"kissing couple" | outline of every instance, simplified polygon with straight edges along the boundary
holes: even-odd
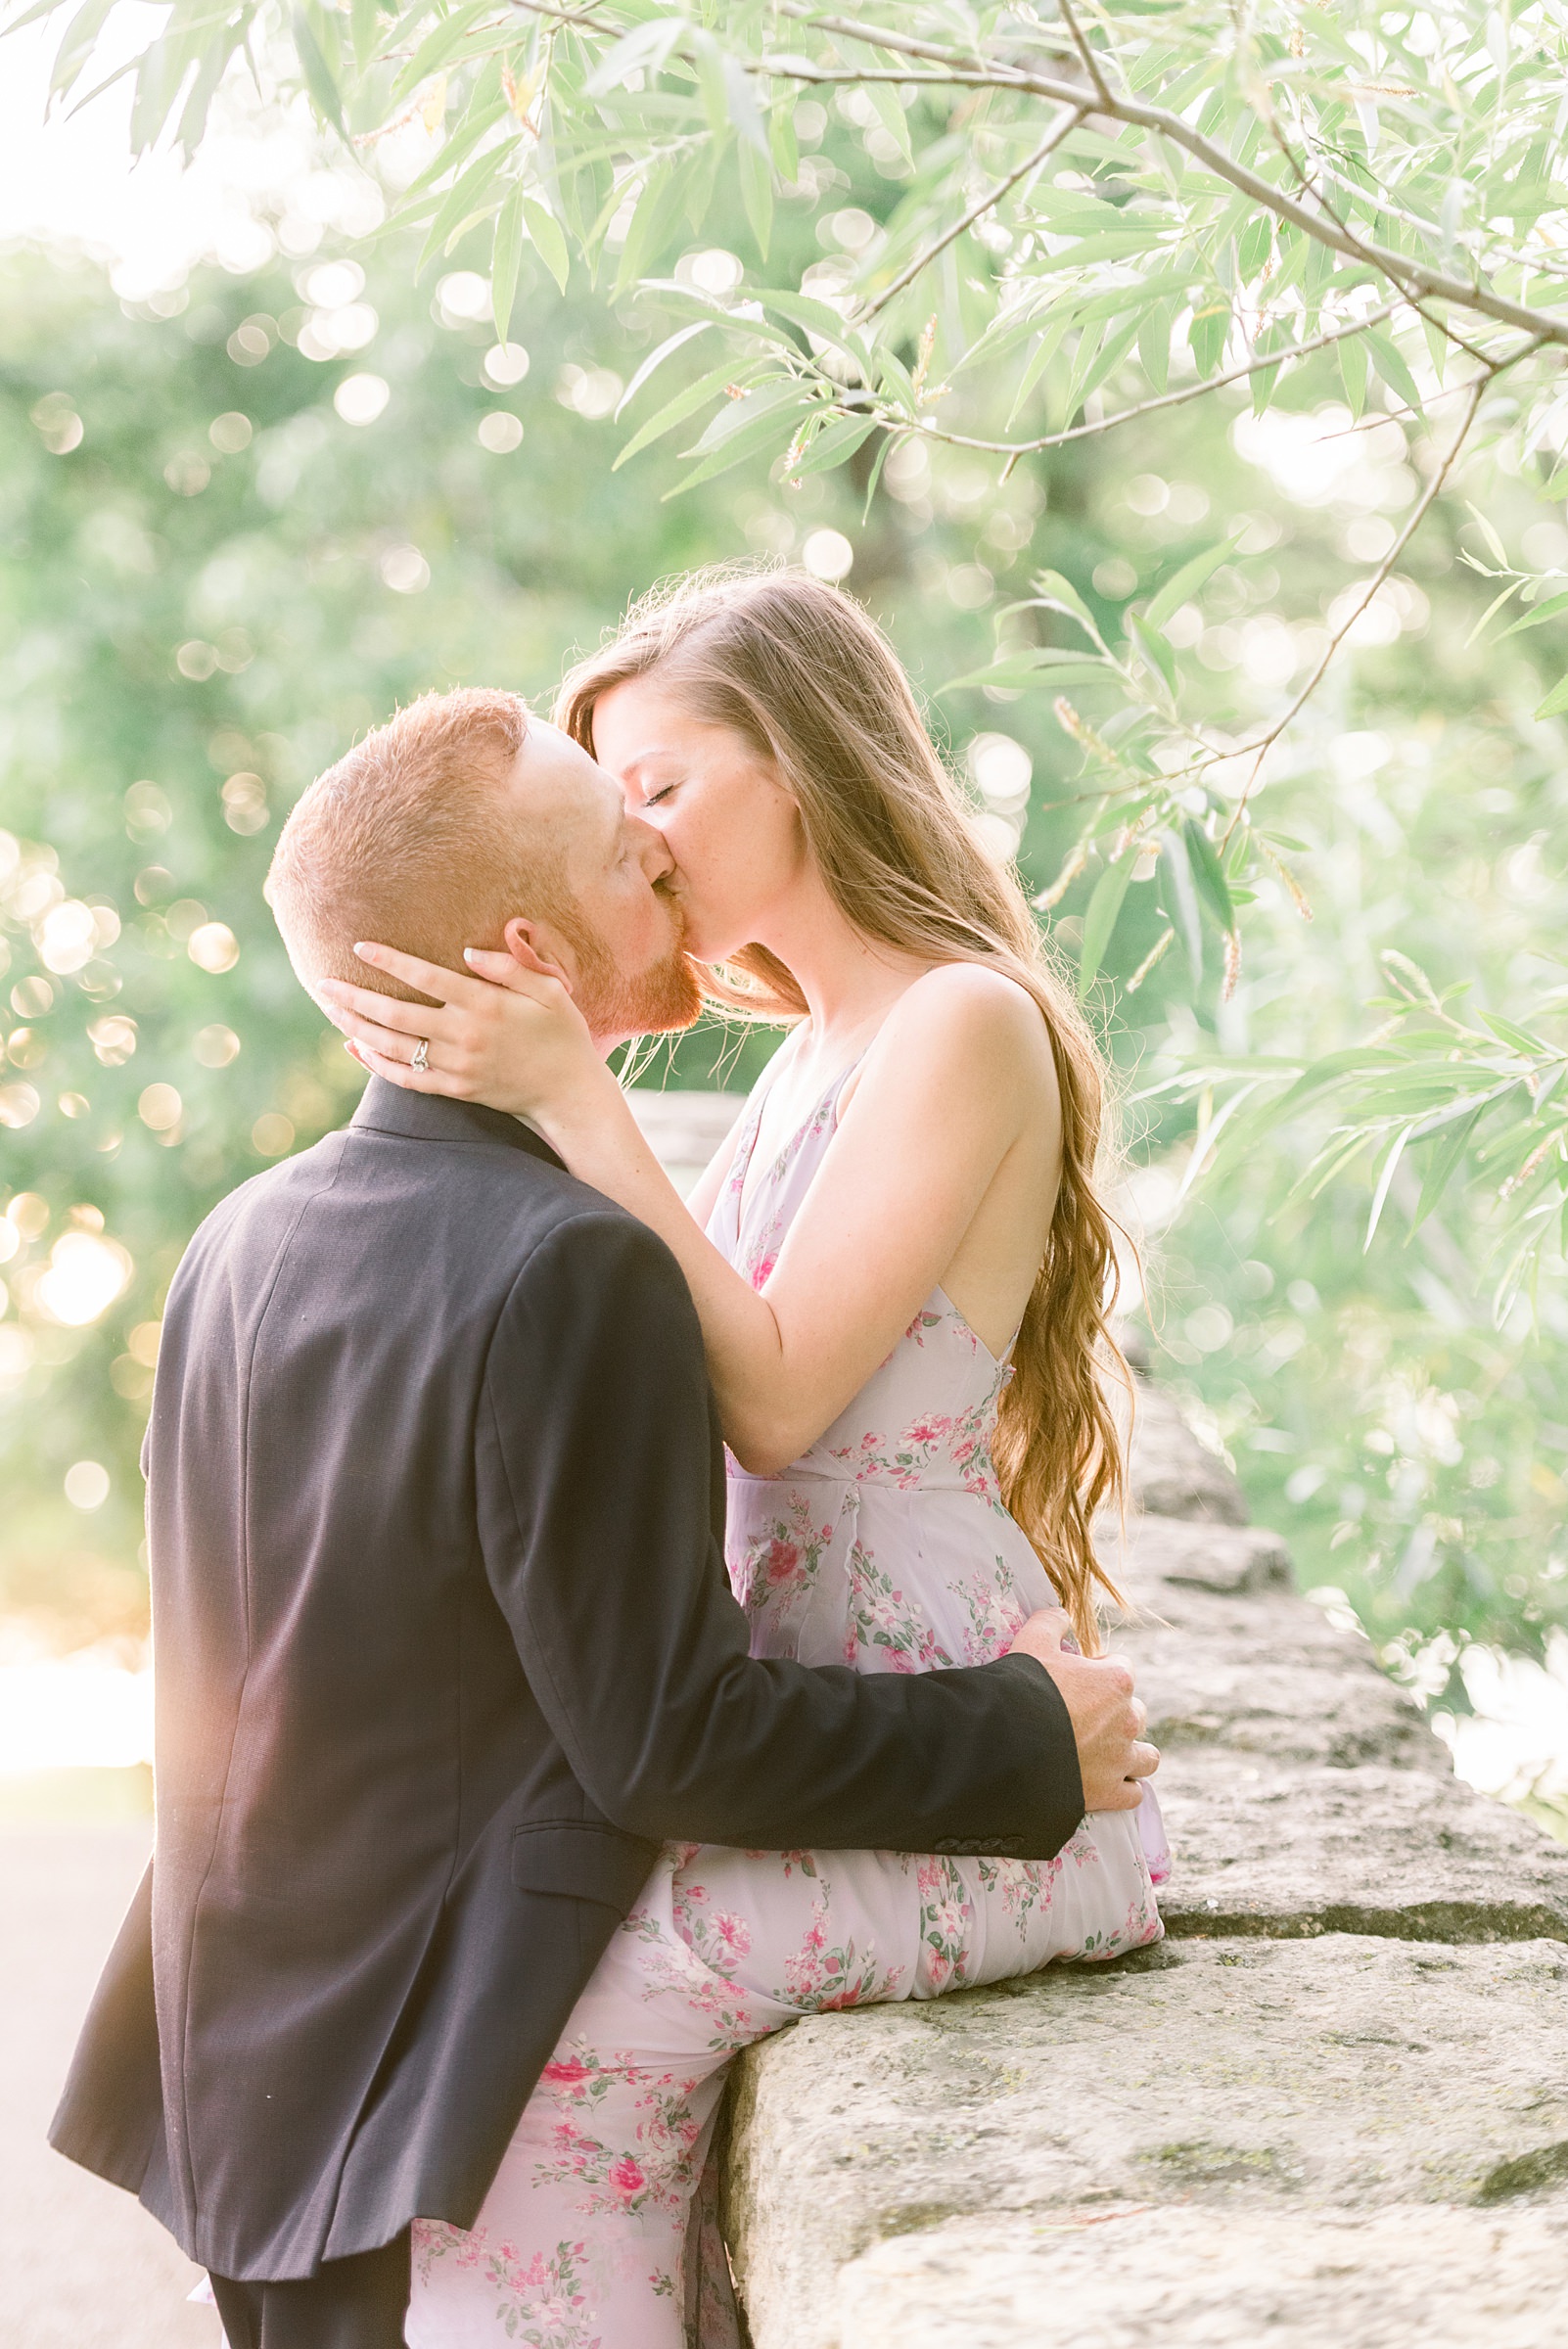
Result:
[[[887,642],[853,602],[801,572],[713,573],[652,598],[568,678],[549,726],[506,691],[429,695],[369,736],[304,792],[283,830],[266,890],[297,974],[373,1074],[350,1126],[240,1186],[198,1231],[168,1296],[146,1457],[158,1707],[156,1854],[96,1993],[52,2135],[64,2153],[132,2189],[208,2272],[231,2349],[678,2349],[739,2340],[708,2148],[732,2055],[802,2014],[936,1995],[1153,1941],[1163,1850],[1130,1674],[1098,1652],[1092,1515],[1120,1496],[1112,1227],[1095,1184],[1101,1064],[1014,880],[980,843]],[[790,1032],[687,1204],[652,1158],[604,1056],[628,1037],[687,1027],[707,999]]]

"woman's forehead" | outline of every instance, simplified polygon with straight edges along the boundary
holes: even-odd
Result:
[[[597,699],[593,712],[595,747],[601,757],[610,756],[606,745],[612,741],[621,760],[653,755],[699,732],[711,730],[654,674],[623,679]]]

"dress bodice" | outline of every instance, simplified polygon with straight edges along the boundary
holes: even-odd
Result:
[[[922,1305],[899,1341],[842,1414],[786,1473],[888,1484],[900,1489],[957,1489],[1001,1506],[990,1448],[1001,1396],[1012,1371],[992,1355],[940,1286]],[[734,1159],[708,1228],[710,1238],[756,1288],[761,1289],[774,1268],[784,1238],[811,1186],[836,1126],[838,1104],[853,1069],[841,1072],[799,1128],[765,1166],[754,1165],[765,1092],[760,1084],[737,1143]]]
[[[928,1297],[887,1358],[837,1419],[796,1461],[772,1478],[752,1477],[731,1460],[728,1563],[736,1592],[753,1620],[755,1652],[899,1672],[985,1661],[1004,1651],[1027,1613],[1053,1600],[1048,1582],[1028,1540],[1003,1507],[990,1450],[1009,1367],[990,1351],[940,1286]],[[707,1231],[716,1246],[758,1290],[764,1285],[830,1145],[851,1070],[845,1070],[772,1157],[759,1163],[758,1145],[770,1073],[757,1086]]]
[[[819,1439],[776,1477],[754,1477],[729,1458],[726,1561],[733,1589],[751,1622],[753,1653],[872,1672],[913,1673],[947,1666],[984,1664],[1006,1652],[1030,1613],[1060,1603],[1031,1541],[1004,1507],[990,1449],[1010,1368],[987,1347],[939,1286],[857,1395]],[[759,1133],[776,1061],[756,1087],[707,1230],[711,1239],[758,1290],[764,1286],[830,1145],[851,1069],[842,1073],[772,1158],[758,1165]],[[1157,1884],[1171,1865],[1153,1789],[1145,1782],[1136,1828]]]

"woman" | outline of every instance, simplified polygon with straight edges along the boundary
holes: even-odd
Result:
[[[653,1225],[679,1259],[697,1304],[730,1454],[728,1567],[760,1654],[903,1673],[991,1659],[1034,1608],[1060,1601],[1085,1649],[1097,1648],[1092,1513],[1121,1494],[1120,1443],[1101,1384],[1124,1367],[1104,1322],[1116,1285],[1111,1224],[1093,1184],[1103,1081],[1089,1034],[1041,947],[1018,885],[979,845],[888,644],[851,600],[802,573],[707,574],[638,607],[616,641],[568,676],[556,717],[621,783],[629,808],[665,834],[691,954],[715,1001],[794,1026],[687,1208],[658,1169],[560,980],[475,952],[472,981],[371,944],[364,958],[445,1004],[438,1011],[345,988],[331,990],[364,1064],[398,1083],[477,1099],[530,1119],[576,1174]],[[692,2185],[728,2054],[797,2013],[1022,1973],[1060,1957],[1109,1956],[1160,1933],[1138,1823],[1146,1810],[1094,1816],[1052,1864],[857,1855],[739,1855],[678,1847],[668,1854],[578,2007],[473,2234],[425,2230],[408,2337],[419,2348],[492,2337],[495,2318],[626,2349],[681,2340],[679,2265]],[[813,1932],[826,1877],[858,1920],[850,1942],[830,1951]],[[658,2008],[652,2050],[626,2054],[639,2009]]]

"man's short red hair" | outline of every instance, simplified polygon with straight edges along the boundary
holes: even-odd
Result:
[[[521,697],[507,692],[464,689],[424,696],[370,734],[309,786],[285,823],[264,889],[299,977],[308,990],[328,976],[403,994],[408,993],[353,955],[355,941],[376,941],[460,970],[464,945],[499,946],[509,917],[556,913],[562,892],[558,861],[505,790],[526,738],[530,715]]]

